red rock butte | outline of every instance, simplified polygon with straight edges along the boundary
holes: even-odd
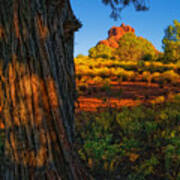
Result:
[[[120,27],[113,26],[108,32],[108,38],[105,40],[100,41],[98,44],[103,44],[113,48],[117,48],[119,47],[118,42],[119,39],[125,34],[129,32],[135,33],[135,29],[128,25],[126,26],[123,22]]]

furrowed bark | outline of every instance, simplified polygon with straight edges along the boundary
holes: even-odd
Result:
[[[2,110],[1,114],[2,120],[5,126],[5,142],[4,153],[5,162],[2,168],[1,179],[13,179],[52,179],[89,179],[89,177],[81,166],[76,154],[73,149],[74,119],[74,109],[75,87],[74,73],[73,50],[73,33],[81,26],[74,16],[68,0],[0,0],[0,90],[1,106]]]

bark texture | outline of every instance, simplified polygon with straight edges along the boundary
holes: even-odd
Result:
[[[74,73],[73,50],[73,33],[81,26],[73,14],[68,0],[2,0],[0,2],[0,97],[0,101],[2,110],[1,114],[2,120],[5,126],[5,155],[5,164],[2,169],[1,179],[8,180],[13,180],[46,179],[50,180],[59,179],[88,179],[87,173],[81,167],[76,155],[73,150],[74,118],[74,109],[75,87]]]

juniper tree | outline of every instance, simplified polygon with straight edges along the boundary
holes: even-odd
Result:
[[[13,180],[46,179],[50,180],[63,179],[89,179],[90,177],[86,172],[79,161],[73,147],[74,121],[75,80],[74,64],[73,59],[73,43],[74,33],[81,25],[74,15],[69,0],[0,0],[0,87],[1,119],[5,127],[4,150],[4,163],[1,163],[1,179],[8,180]],[[126,1],[111,0],[107,1],[103,0],[104,4],[110,4],[114,13],[117,12],[115,4],[127,5],[132,2],[139,10],[138,0]]]

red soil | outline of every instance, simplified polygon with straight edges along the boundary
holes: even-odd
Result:
[[[137,100],[127,99],[123,99],[119,100],[115,98],[110,98],[106,101],[103,100],[99,98],[90,98],[92,97],[87,98],[82,96],[78,99],[79,103],[78,105],[77,103],[77,112],[82,111],[97,111],[99,107],[100,108],[105,108],[109,107],[116,108],[124,106],[133,106],[137,105],[142,101]]]
[[[122,82],[119,86],[117,82],[114,82],[109,92],[102,91],[100,87],[93,85],[91,85],[88,89],[83,95],[79,97],[78,102],[80,102],[76,104],[76,110],[77,112],[82,111],[97,111],[99,107],[100,108],[111,107],[121,108],[123,106],[135,106],[141,103],[147,103],[159,96],[163,96],[168,97],[169,94],[180,93],[180,84],[179,84],[175,86],[170,85],[170,84],[163,87],[159,87],[159,85],[155,83],[147,84],[149,83],[141,82]]]

